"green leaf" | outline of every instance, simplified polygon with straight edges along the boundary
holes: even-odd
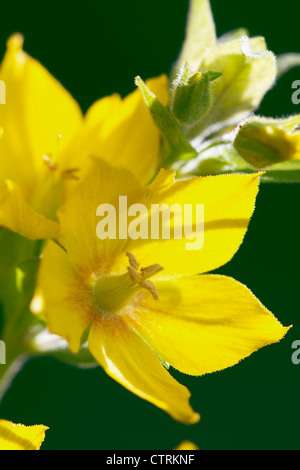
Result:
[[[172,114],[158,99],[148,88],[140,77],[136,77],[136,84],[139,88],[156,125],[168,143],[168,147],[167,158],[169,163],[181,159],[187,159],[195,157],[198,154],[185,138],[178,123]]]
[[[185,39],[182,49],[177,62],[176,69],[178,70],[184,62],[188,62],[194,71],[198,71],[200,64],[202,55],[203,55],[206,49],[214,46],[216,42],[216,31],[209,0],[190,0],[190,4]]]
[[[278,79],[283,75],[289,71],[291,69],[295,67],[299,67],[300,65],[300,54],[298,53],[286,53],[288,54],[284,54],[277,56],[277,79]]]

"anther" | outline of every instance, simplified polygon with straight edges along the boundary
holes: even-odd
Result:
[[[44,155],[43,154],[42,159],[48,167],[50,171],[55,171],[57,170],[57,166],[52,162],[50,157],[46,155]]]
[[[155,300],[157,300],[159,296],[156,288],[152,281],[148,281],[150,280],[146,281],[140,281],[140,286],[148,290],[152,295]]]
[[[127,267],[129,274],[129,275],[131,279],[134,283],[138,284],[140,279],[140,276],[138,272],[134,267],[130,266]]]
[[[66,179],[79,180],[79,178],[75,173],[79,171],[79,168],[74,168],[70,169],[64,170],[61,172],[62,177]]]
[[[155,300],[157,300],[159,295],[157,290],[155,286],[152,281],[146,280],[150,277],[156,274],[163,269],[159,264],[155,264],[145,267],[141,267],[137,260],[133,254],[127,251],[126,256],[128,257],[130,265],[127,268],[129,275],[130,279],[137,285],[149,291],[152,295]]]
[[[138,269],[140,265],[134,255],[129,252],[126,252],[126,256],[128,257],[130,265],[135,269],[137,270]]]
[[[147,267],[141,267],[140,270],[142,274],[143,275],[147,275],[147,274],[162,270],[163,268],[158,264],[154,264]]]

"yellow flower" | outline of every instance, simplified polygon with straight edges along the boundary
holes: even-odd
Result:
[[[198,446],[196,446],[193,442],[189,441],[184,441],[180,443],[174,450],[178,450],[183,451],[191,450],[196,451],[194,450],[199,450]]]
[[[9,421],[4,420],[0,420],[0,450],[40,450],[41,445],[45,438],[45,431],[50,428],[43,425],[25,426],[21,424],[15,424]]]
[[[167,370],[169,364],[180,371],[192,375],[201,375],[231,366],[265,345],[279,341],[287,330],[260,303],[245,286],[226,276],[198,274],[213,270],[230,260],[242,241],[252,214],[260,175],[232,175],[196,178],[174,182],[174,172],[162,170],[148,187],[143,187],[129,170],[114,168],[99,160],[94,160],[88,174],[58,213],[61,226],[60,243],[65,250],[50,240],[44,251],[38,278],[37,298],[43,299],[43,311],[51,332],[67,338],[71,351],[78,352],[82,340],[88,336],[88,346],[94,357],[110,376],[134,393],[166,411],[175,419],[187,423],[196,423],[200,418],[189,405],[189,391],[172,377]],[[100,219],[96,215],[97,206],[106,203],[112,204],[119,213],[119,195],[127,196],[128,204],[142,203],[149,209],[154,204],[180,205],[202,203],[205,209],[205,239],[203,249],[196,251],[186,250],[186,239],[99,239],[96,235],[96,226]]]
[[[134,92],[123,100],[117,94],[99,100],[91,107],[84,118],[77,102],[73,98],[50,74],[40,63],[22,51],[23,37],[19,34],[15,34],[8,40],[6,53],[0,68],[0,80],[6,84],[6,104],[0,105],[0,127],[2,131],[0,142],[0,225],[31,239],[50,238],[57,236],[56,211],[64,197],[65,192],[71,189],[83,173],[84,160],[87,155],[98,156],[118,165],[132,168],[136,176],[145,183],[150,179],[158,165],[159,143],[159,132],[154,125],[138,91]],[[165,105],[168,99],[167,80],[164,76],[149,81],[149,86],[160,96]]]

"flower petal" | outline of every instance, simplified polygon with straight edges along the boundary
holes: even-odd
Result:
[[[100,266],[104,269],[109,267],[125,245],[127,241],[119,238],[117,234],[115,239],[108,238],[101,240],[97,237],[96,230],[100,217],[96,215],[97,207],[102,204],[110,204],[115,208],[117,219],[119,215],[119,195],[127,196],[128,206],[137,200],[144,200],[145,190],[134,175],[129,171],[123,168],[117,168],[109,165],[103,160],[93,158],[87,175],[78,185],[59,212],[59,218],[61,226],[61,237],[60,241],[67,250],[71,260],[79,265],[84,263],[92,270],[98,271]]]
[[[184,441],[180,443],[174,450],[178,450],[182,451],[191,450],[196,451],[194,450],[199,450],[198,446],[196,446],[193,442],[189,441]]]
[[[81,151],[84,156],[94,155],[107,161],[114,165],[128,168],[144,183],[149,181],[158,165],[160,142],[160,134],[153,121],[140,93],[137,89],[123,100],[116,95],[102,99],[94,104],[87,112],[85,123],[85,128],[81,137],[80,145]],[[168,78],[164,75],[147,81],[148,86],[159,98],[163,104],[168,104]]]
[[[0,420],[0,450],[40,450],[41,445],[45,438],[45,431],[50,428],[43,425],[25,426],[21,424],[15,424],[9,421],[4,420]]]
[[[7,181],[0,185],[0,226],[17,233],[24,237],[34,240],[39,239],[54,238],[58,235],[59,229],[58,224],[34,211],[26,201],[19,187],[11,181]]]
[[[26,196],[31,193],[37,175],[45,165],[42,159],[42,155],[49,155],[63,149],[73,137],[81,124],[82,114],[78,105],[68,92],[51,75],[40,63],[22,51],[23,39],[19,33],[8,39],[7,50],[0,69],[0,79],[6,83],[6,104],[1,106],[0,123],[4,130],[3,137],[0,142],[0,158],[1,164],[0,177],[10,179],[21,185],[22,189],[26,191]],[[59,143],[57,138],[61,136]]]
[[[82,335],[84,331],[88,326],[90,322],[89,317],[89,312],[87,312],[88,302],[85,295],[85,287],[78,273],[71,266],[68,257],[64,250],[53,242],[49,241],[44,250],[39,270],[37,284],[37,289],[33,302],[36,306],[41,300],[39,312],[35,308],[34,313],[43,314],[46,318],[50,332],[62,336],[69,342],[69,346],[72,352],[77,353],[79,349]]]
[[[196,244],[193,249],[187,249],[187,243],[192,242],[186,238],[175,239],[171,232],[172,239],[165,239],[129,240],[127,250],[133,253],[143,266],[158,263],[166,268],[160,274],[160,276],[167,276],[171,274],[193,274],[211,271],[223,265],[231,259],[241,244],[249,223],[253,210],[259,182],[259,173],[250,175],[224,175],[204,177],[197,177],[177,182],[169,188],[156,191],[149,195],[147,202],[148,208],[152,204],[167,204],[169,208],[174,204],[179,204],[183,215],[186,209],[184,204],[190,204],[194,207],[198,204],[204,204],[204,246],[199,250]],[[166,182],[170,176],[166,172]],[[193,229],[195,224],[195,216],[194,214]],[[171,219],[171,228],[173,223]]]
[[[124,272],[129,264],[124,252],[128,251],[134,254],[143,267],[157,262],[165,268],[159,275],[163,277],[178,273],[193,274],[213,270],[230,260],[238,248],[242,241],[252,214],[259,181],[259,174],[247,175],[223,175],[212,177],[197,177],[173,183],[173,172],[163,170],[148,188],[143,188],[131,172],[121,168],[115,168],[96,158],[92,162],[88,175],[78,186],[59,213],[62,235],[60,240],[74,262],[79,263],[85,258],[86,263],[95,265],[90,269],[109,269],[112,265],[114,272]],[[152,204],[165,204],[169,207],[178,203],[184,215],[185,204],[204,204],[204,248],[187,249],[187,244],[194,242],[184,237],[176,240],[171,232],[171,239],[153,239],[150,230],[151,220],[148,226],[149,230],[148,239],[131,240],[127,234],[128,240],[119,238],[118,226],[119,212],[119,196],[127,196],[127,208],[136,203],[145,204],[150,218]],[[103,204],[110,204],[116,209],[117,227],[115,239],[98,240],[96,233],[96,228],[100,218],[96,215],[97,207]],[[125,225],[133,221],[131,215]],[[171,217],[171,227],[173,222]]]
[[[164,281],[154,281],[159,294],[158,300],[154,300],[151,295],[147,293],[142,296],[129,308],[124,321],[147,341],[160,357],[182,372],[193,375],[200,375],[223,369],[233,365],[260,348],[269,344],[277,342],[283,337],[289,328],[284,328],[276,319],[252,294],[245,286],[226,276],[203,275],[171,279]]]
[[[190,393],[187,389],[176,381],[167,371],[160,362],[156,355],[142,339],[127,327],[120,317],[107,318],[99,316],[99,321],[94,323],[91,328],[88,341],[90,349],[95,358],[109,375],[129,390],[144,399],[154,404],[168,413],[176,420],[189,424],[199,421],[199,415],[193,411],[189,404]]]

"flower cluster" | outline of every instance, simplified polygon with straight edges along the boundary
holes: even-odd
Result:
[[[189,405],[190,391],[173,378],[171,367],[189,375],[199,376],[233,366],[260,348],[281,340],[289,328],[282,325],[243,284],[229,277],[209,273],[230,261],[243,241],[254,207],[260,180],[297,181],[300,157],[299,115],[277,120],[253,115],[264,96],[281,73],[292,65],[287,56],[277,58],[268,50],[262,37],[250,38],[246,30],[240,29],[217,39],[208,0],[192,0],[185,42],[169,78],[165,75],[145,81],[136,77],[137,89],[123,100],[117,94],[100,99],[83,115],[77,102],[44,67],[23,50],[23,37],[17,33],[8,39],[6,53],[0,68],[0,80],[6,84],[6,104],[0,108],[0,299],[3,311],[2,337],[7,349],[6,366],[1,365],[2,394],[23,359],[35,355],[50,354],[77,365],[97,363],[114,379],[133,393],[157,406],[181,423],[192,424],[199,421],[199,414]],[[186,250],[187,237],[133,239],[96,237],[97,206],[110,203],[120,213],[120,196],[126,196],[129,204],[143,204],[149,217],[152,204],[182,207],[186,204],[203,204],[205,212],[204,224],[205,240],[201,250]],[[44,437],[45,427],[20,428],[2,420],[0,424],[0,445],[15,448],[38,448]],[[183,443],[181,449],[196,448],[190,443]],[[25,435],[19,435],[19,429],[25,429]]]

